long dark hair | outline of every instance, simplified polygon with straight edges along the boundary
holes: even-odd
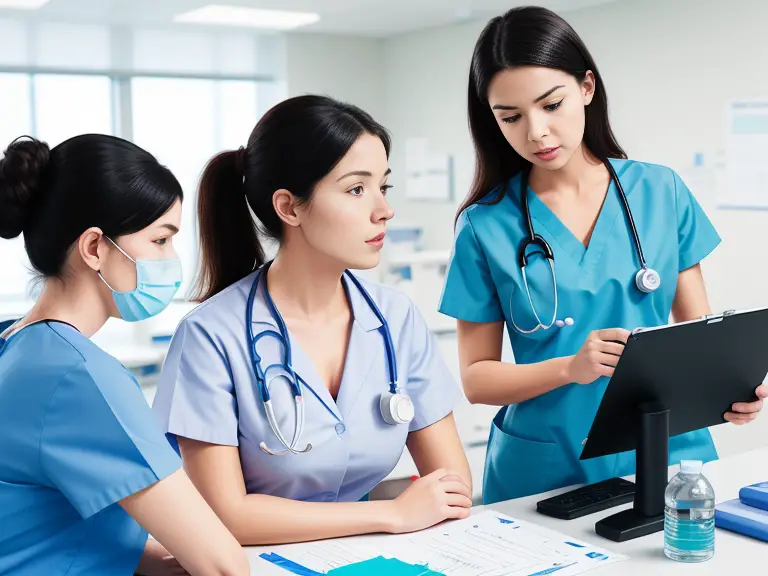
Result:
[[[183,197],[182,188],[172,173],[150,154],[132,143],[116,137],[97,134],[86,134],[69,139],[51,149],[46,143],[30,137],[19,137],[9,145],[0,161],[0,237],[10,239],[23,233],[26,251],[33,267],[42,277],[61,277],[71,248],[81,234],[90,227],[100,227],[106,236],[114,238],[140,231],[154,222]]]
[[[569,73],[579,82],[583,81],[587,71],[592,71],[595,77],[596,87],[592,102],[586,108],[584,144],[600,160],[605,161],[609,158],[626,158],[626,154],[617,141],[609,124],[607,96],[602,78],[592,57],[581,39],[569,24],[555,13],[541,7],[518,7],[492,19],[483,30],[476,44],[471,63],[468,91],[468,118],[475,149],[476,163],[474,179],[469,193],[459,211],[479,202],[494,188],[530,166],[530,162],[521,157],[507,142],[498,126],[488,103],[487,91],[492,78],[499,72],[510,67],[525,66],[537,66],[557,69]],[[495,203],[502,199],[504,190],[501,186],[499,194],[486,202]]]
[[[202,175],[198,199],[198,212],[202,261],[195,289],[195,300],[204,301],[246,276],[264,263],[265,256],[259,237],[260,233],[278,242],[282,236],[282,223],[274,209],[271,198],[278,189],[288,190],[303,203],[309,202],[315,187],[341,160],[360,136],[366,133],[379,137],[389,155],[390,139],[386,130],[364,111],[354,106],[324,96],[306,95],[284,100],[268,111],[255,126],[244,149],[221,152],[210,161]],[[258,223],[252,218],[250,211],[257,217]]]

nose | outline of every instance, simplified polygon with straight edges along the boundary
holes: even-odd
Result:
[[[543,140],[543,138],[549,135],[549,131],[548,120],[545,114],[534,112],[529,115],[528,126],[528,139],[532,142],[539,142]]]
[[[371,222],[376,223],[385,222],[394,217],[394,211],[389,204],[384,194],[380,193],[376,197],[376,203],[371,215]]]

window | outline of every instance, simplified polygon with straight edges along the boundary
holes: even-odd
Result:
[[[32,133],[31,88],[31,80],[29,76],[24,74],[0,74],[0,93],[2,97],[3,104],[0,108],[0,148],[3,152],[10,142],[19,136]],[[9,299],[23,299],[31,277],[28,269],[29,263],[24,248],[23,237],[8,241],[0,239],[0,264],[3,279],[0,283],[0,300]]]
[[[26,134],[42,139],[52,147],[73,136],[87,132],[111,134],[128,138],[154,154],[159,161],[173,170],[186,192],[181,235],[176,244],[185,269],[185,281],[177,297],[186,297],[194,279],[198,260],[195,203],[199,175],[209,159],[219,151],[244,145],[261,112],[287,97],[285,50],[285,38],[280,34],[230,31],[177,30],[96,24],[54,22],[10,16],[0,18],[0,155],[13,138]],[[10,241],[0,240],[0,317],[17,317],[31,305],[32,288],[30,268],[22,237]]]
[[[0,145],[3,151],[13,139],[24,134],[30,134],[32,130],[32,121],[30,101],[31,88],[29,76],[24,74],[0,74],[0,94],[2,94],[2,106],[0,106]]]
[[[3,105],[0,109],[0,144],[4,150],[11,141],[21,135],[32,135],[45,141],[52,147],[72,136],[86,132],[112,133],[112,115],[111,80],[105,76],[13,74],[0,74],[0,93],[3,99]],[[0,298],[8,300],[22,300],[29,296],[32,278],[30,265],[24,249],[23,236],[9,241],[0,241],[0,265],[3,271],[3,280],[0,284]]]
[[[244,146],[259,116],[260,85],[255,81],[195,79],[152,77],[133,77],[131,81],[130,101],[123,104],[130,107],[132,122],[132,140],[172,170],[184,188],[185,198],[181,231],[175,243],[184,267],[184,279],[178,297],[187,297],[197,271],[198,258],[196,223],[196,192],[200,174],[210,158],[220,151]],[[116,134],[116,118],[120,117],[114,82],[118,81],[105,75],[70,74],[38,74],[0,73],[0,92],[3,102],[0,112],[0,145],[3,149],[17,136],[28,134],[44,140],[52,147],[73,136],[84,133]],[[22,237],[11,241],[0,242],[0,266],[3,271],[3,280],[0,284],[0,299],[23,299],[29,292],[31,276]]]
[[[185,196],[182,220],[182,229],[174,243],[184,268],[184,279],[179,294],[186,297],[194,282],[199,260],[197,245],[196,212],[196,194],[200,175],[209,159],[220,151],[245,145],[258,117],[257,86],[256,82],[136,77],[132,80],[131,89],[132,96],[133,140],[154,155],[173,172],[183,187]]]
[[[218,143],[220,149],[233,149],[246,145],[249,136],[259,118],[258,107],[257,85],[253,82],[241,81],[218,81],[217,86],[217,92],[220,114],[217,124],[219,128]]]
[[[113,134],[113,115],[112,111],[111,82],[107,76],[37,75],[34,78],[34,91],[36,126],[37,136],[45,141],[52,147],[73,136],[85,133]]]

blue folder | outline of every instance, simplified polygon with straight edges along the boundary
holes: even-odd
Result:
[[[717,505],[715,511],[715,522],[717,527],[748,536],[768,542],[768,511],[746,505],[738,499],[734,499]]]
[[[763,482],[742,488],[739,493],[739,499],[746,505],[764,510],[768,510],[768,482]]]

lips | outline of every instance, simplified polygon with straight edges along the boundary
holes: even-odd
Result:
[[[383,241],[385,237],[385,233],[382,233],[366,241],[368,243],[374,243]]]
[[[558,149],[560,147],[550,147],[548,148],[543,148],[536,151],[535,154],[540,155],[545,155],[554,151]]]

